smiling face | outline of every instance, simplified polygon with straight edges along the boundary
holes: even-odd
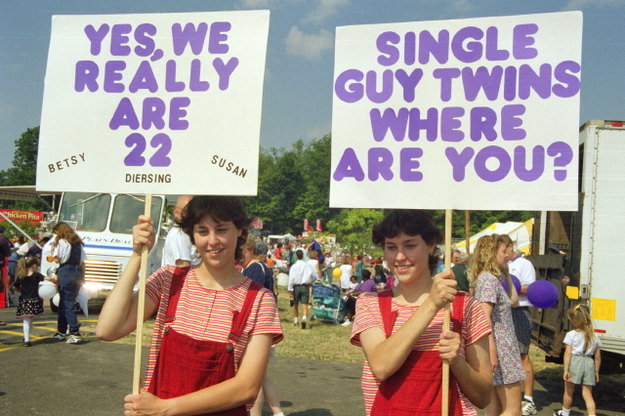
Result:
[[[385,238],[384,247],[384,254],[389,267],[395,276],[399,279],[400,283],[410,283],[422,278],[430,278],[429,261],[429,257],[434,248],[434,245],[428,245],[420,235],[409,235],[402,232],[392,238]]]
[[[237,228],[232,221],[217,221],[208,215],[193,226],[193,235],[195,244],[199,254],[206,267],[218,269],[228,266],[234,267],[236,250],[238,237],[242,235],[242,230]]]

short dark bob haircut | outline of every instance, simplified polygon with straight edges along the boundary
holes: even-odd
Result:
[[[193,233],[194,225],[198,223],[204,218],[209,217],[216,221],[225,222],[231,221],[239,229],[243,231],[237,242],[235,253],[235,262],[243,258],[242,247],[246,241],[248,234],[248,228],[251,223],[251,219],[247,216],[245,208],[242,202],[238,197],[230,196],[194,196],[183,210],[181,218],[178,224],[181,228],[190,238],[192,243],[195,244]]]
[[[436,245],[441,243],[442,237],[440,230],[435,224],[431,214],[427,211],[421,210],[391,210],[384,218],[384,219],[373,227],[372,234],[372,239],[373,243],[384,248],[386,238],[393,238],[402,233],[412,236],[420,235],[427,245]],[[439,259],[436,255],[429,255],[429,263],[430,273],[434,274]]]

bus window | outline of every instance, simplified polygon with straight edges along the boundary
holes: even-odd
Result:
[[[105,230],[109,211],[111,197],[109,194],[79,193],[69,192],[64,194],[62,204],[60,208],[59,219],[73,226],[76,230],[100,232]]]
[[[115,197],[111,219],[110,228],[110,232],[128,234],[132,233],[132,227],[136,224],[138,216],[144,213],[144,196],[140,196],[124,194],[120,194]],[[159,227],[161,212],[161,199],[158,197],[152,197],[151,217],[153,221],[155,230]]]

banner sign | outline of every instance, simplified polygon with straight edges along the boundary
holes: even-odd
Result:
[[[33,224],[39,223],[44,220],[44,213],[42,212],[26,211],[22,210],[0,209],[0,213],[1,213],[5,216],[11,220],[15,222],[29,222]]]
[[[37,168],[37,190],[175,194],[255,195],[257,191],[258,160],[263,84],[270,11],[239,11],[232,12],[161,14],[53,16],[50,45],[45,83]]]
[[[455,20],[348,26],[337,27],[333,95],[332,150],[330,207],[342,207],[496,210],[577,210],[578,137],[581,66],[582,12],[557,13]]]

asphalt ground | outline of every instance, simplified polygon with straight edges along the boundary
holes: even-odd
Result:
[[[92,333],[83,332],[84,342],[80,345],[71,345],[49,338],[56,330],[56,315],[46,308],[46,313],[35,321],[32,337],[32,347],[23,347],[21,320],[15,319],[15,308],[0,309],[0,320],[7,322],[6,326],[0,326],[0,416],[13,416],[122,415],[122,397],[131,391],[134,356],[134,345],[102,342],[96,339]],[[280,357],[279,353],[270,362],[269,375],[278,389],[282,409],[287,416],[343,416],[360,415],[364,413],[359,384],[361,365],[352,363],[310,360]],[[535,399],[539,407],[539,416],[549,416],[560,407],[562,384],[552,382],[536,386]],[[625,415],[625,408],[616,408],[624,403],[623,398],[603,395],[595,398],[600,409],[597,414],[602,416]],[[581,397],[576,397],[572,416],[584,415]],[[82,322],[97,320],[97,315],[79,317]],[[271,415],[266,407],[262,415]],[[147,347],[142,354],[147,358]]]

